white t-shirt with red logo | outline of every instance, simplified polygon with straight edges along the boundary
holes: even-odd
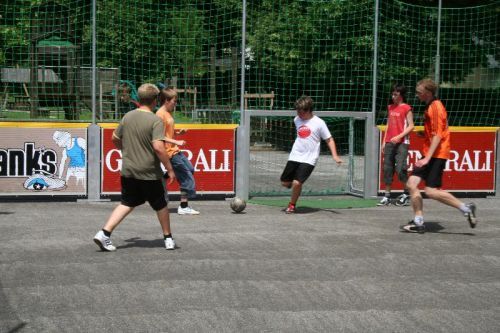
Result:
[[[293,146],[288,160],[293,161],[315,165],[319,157],[321,140],[326,140],[332,136],[328,128],[325,123],[321,118],[314,116],[311,119],[303,120],[297,116],[294,119],[297,132],[297,136]]]

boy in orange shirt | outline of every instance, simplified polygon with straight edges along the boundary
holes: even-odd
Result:
[[[419,100],[426,103],[427,105],[424,115],[424,142],[422,152],[423,158],[416,162],[414,170],[407,183],[410,192],[411,202],[415,217],[406,225],[401,228],[406,232],[424,233],[425,229],[423,215],[423,200],[418,187],[419,183],[423,180],[426,182],[425,193],[428,197],[450,206],[454,207],[460,210],[467,219],[471,228],[475,228],[477,224],[476,211],[476,207],[474,203],[465,204],[448,192],[441,189],[443,172],[446,166],[446,163],[450,156],[450,135],[447,120],[447,112],[441,101],[435,97],[437,90],[437,86],[435,82],[430,79],[423,79],[417,83],[416,90],[417,96]]]
[[[190,207],[188,203],[188,198],[194,198],[196,194],[195,180],[193,175],[194,173],[194,167],[184,154],[179,147],[187,143],[183,140],[178,140],[174,139],[175,135],[175,123],[171,112],[174,112],[177,101],[177,93],[175,89],[171,88],[165,88],[160,91],[160,108],[155,114],[161,118],[165,126],[165,147],[177,179],[180,185],[181,201],[177,211],[179,215],[198,215],[201,213]],[[185,133],[185,130],[180,130],[179,134]]]

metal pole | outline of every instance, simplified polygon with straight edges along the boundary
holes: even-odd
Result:
[[[441,23],[442,2],[442,0],[439,0],[438,9],[438,19],[437,34],[436,49],[435,70],[435,75],[434,79],[437,85],[439,86],[440,78],[440,43]]]
[[[378,153],[379,149],[378,140],[375,140],[376,133],[375,128],[377,89],[378,54],[378,36],[379,14],[379,0],[375,0],[374,38],[373,62],[372,75],[372,106],[371,115],[366,119],[365,132],[365,153],[364,176],[364,198],[375,197],[377,194],[376,188],[378,165]]]
[[[250,123],[250,118],[247,119],[244,102],[245,86],[245,60],[246,38],[246,0],[242,0],[242,29],[241,52],[241,69],[240,100],[240,123],[237,130],[236,161],[236,196],[246,200],[249,198],[249,155],[250,151],[249,147],[250,143],[249,129]]]
[[[91,94],[92,119],[92,124],[96,124],[96,76],[97,78],[96,71],[96,0],[92,0],[92,47],[91,54],[92,60],[91,58],[92,63],[91,76],[92,76],[91,81],[92,81]]]
[[[100,195],[101,176],[100,171],[101,138],[101,129],[96,123],[96,61],[96,0],[92,0],[92,81],[92,85],[91,89],[92,93],[91,99],[92,115],[92,121],[87,130],[87,201],[109,201],[107,200],[101,200]]]

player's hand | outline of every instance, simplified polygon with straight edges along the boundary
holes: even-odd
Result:
[[[179,130],[178,130],[176,134],[181,135],[186,133],[187,131],[187,129],[181,129]]]
[[[185,140],[177,140],[177,143],[175,143],[179,146],[183,146],[187,143],[186,142]]]
[[[400,142],[400,139],[396,136],[394,137],[393,137],[390,139],[391,143],[396,144]]]
[[[168,170],[164,173],[163,177],[166,181],[167,179],[167,184],[171,184],[175,179],[175,174],[173,170],[168,171]]]
[[[336,156],[338,157],[334,157],[335,162],[339,165],[343,163],[343,161],[340,157]]]
[[[415,164],[415,166],[420,167],[422,167],[428,164],[430,159],[426,157],[426,158],[421,159],[416,161]]]

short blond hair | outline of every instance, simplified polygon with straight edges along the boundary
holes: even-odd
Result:
[[[160,101],[160,105],[162,105],[167,101],[169,101],[175,98],[177,98],[178,95],[176,89],[174,88],[168,87],[161,90],[159,95]]]
[[[311,112],[313,111],[313,101],[311,97],[307,96],[301,96],[295,103],[295,109],[298,110],[306,111]]]
[[[154,85],[149,83],[146,83],[141,85],[138,89],[138,93],[139,103],[145,105],[150,105],[154,102],[156,101],[160,92],[158,88]]]
[[[426,78],[417,82],[417,87],[421,86],[428,91],[432,93],[433,96],[435,96],[437,92],[438,87],[436,83],[431,79],[430,78]]]

